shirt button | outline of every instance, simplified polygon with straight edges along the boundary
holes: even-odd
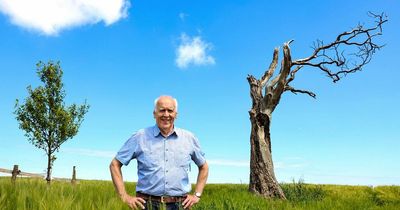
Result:
[[[166,162],[168,162],[168,159],[166,159]]]
[[[165,150],[168,151],[168,149]]]
[[[169,170],[166,170],[166,174],[168,171]]]

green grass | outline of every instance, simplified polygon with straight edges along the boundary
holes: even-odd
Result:
[[[193,210],[211,210],[215,209],[228,210],[232,210],[285,209],[355,209],[400,209],[400,186],[380,186],[375,188],[364,186],[315,185],[302,183],[304,182],[300,181],[281,185],[288,199],[288,200],[265,199],[255,196],[247,191],[248,186],[243,184],[208,184],[203,194],[201,201]],[[92,181],[82,180],[74,186],[68,182],[58,181],[54,181],[49,187],[44,180],[37,179],[18,178],[14,186],[8,177],[0,178],[0,210],[23,210],[27,209],[54,210],[90,210],[92,209],[99,210],[130,209],[123,203],[122,203],[115,193],[112,182],[108,181]],[[131,194],[134,193],[135,183],[126,183],[126,187]]]

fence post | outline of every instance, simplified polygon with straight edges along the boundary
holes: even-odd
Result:
[[[18,170],[19,166],[18,165],[14,165],[12,173],[12,175],[11,179],[13,183],[15,183],[17,176],[20,172],[19,168]]]
[[[72,184],[76,184],[76,166],[73,166],[73,172],[71,182]]]

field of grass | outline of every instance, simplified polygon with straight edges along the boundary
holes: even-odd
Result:
[[[205,190],[200,203],[192,210],[251,210],[274,209],[347,209],[391,209],[396,210],[400,209],[400,186],[382,186],[373,188],[365,186],[312,185],[299,182],[288,184],[282,184],[283,189],[288,199],[287,201],[260,198],[247,192],[247,185],[241,184],[208,184]],[[94,181],[82,180],[74,186],[67,182],[59,181],[54,181],[49,187],[44,180],[37,179],[19,178],[14,186],[11,182],[9,177],[2,177],[0,180],[0,210],[26,210],[30,209],[51,210],[102,210],[129,209],[116,195],[111,181]],[[126,183],[126,187],[130,193],[134,193],[135,183]]]

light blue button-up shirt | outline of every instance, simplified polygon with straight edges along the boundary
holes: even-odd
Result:
[[[173,132],[168,137],[164,137],[161,133],[157,125],[138,131],[129,138],[117,154],[115,158],[120,161],[123,165],[128,165],[132,159],[137,159],[138,165],[138,179],[136,191],[152,195],[160,196],[164,195],[173,196],[180,196],[188,193],[191,189],[191,185],[189,182],[188,173],[190,165],[190,160],[193,160],[197,166],[203,165],[206,161],[203,153],[200,148],[197,138],[191,133],[183,129],[175,128]]]

